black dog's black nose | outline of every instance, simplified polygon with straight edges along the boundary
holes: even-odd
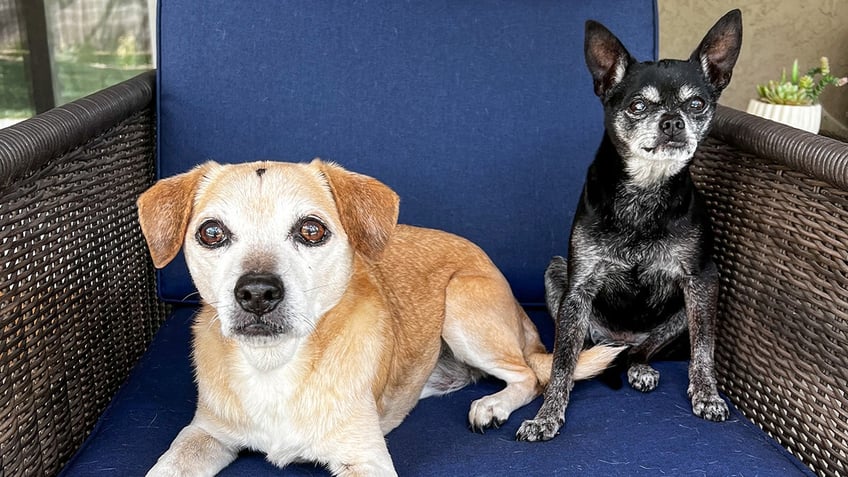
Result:
[[[234,292],[236,300],[244,310],[257,315],[261,315],[269,312],[273,310],[283,298],[285,294],[283,283],[276,275],[256,273],[249,273],[240,277],[235,285]]]
[[[672,137],[683,131],[685,128],[685,123],[682,118],[678,115],[665,115],[660,118],[660,128],[663,133],[671,137]]]

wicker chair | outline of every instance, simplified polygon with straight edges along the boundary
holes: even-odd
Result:
[[[136,221],[135,198],[155,180],[155,74],[149,73],[0,131],[0,335],[0,475],[56,475],[85,438],[169,311],[156,298],[155,275]],[[820,475],[848,475],[848,206],[848,144],[807,133],[721,107],[711,139],[701,148],[692,172],[707,197],[717,238],[717,259],[722,277],[717,358],[722,390],[749,417]]]

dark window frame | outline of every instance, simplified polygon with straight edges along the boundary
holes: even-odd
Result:
[[[52,62],[48,37],[47,20],[44,0],[17,0],[17,4],[23,18],[26,46],[29,52],[25,58],[25,65],[29,73],[32,103],[36,114],[42,113],[56,106],[55,90],[53,80]]]

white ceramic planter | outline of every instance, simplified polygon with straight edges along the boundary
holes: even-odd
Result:
[[[751,99],[748,105],[747,112],[751,114],[755,115],[813,133],[818,133],[821,122],[821,104],[807,105],[778,105],[766,103],[755,99]]]

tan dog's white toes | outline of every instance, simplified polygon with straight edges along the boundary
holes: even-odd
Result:
[[[630,366],[627,372],[628,382],[633,388],[642,392],[649,392],[653,390],[659,385],[660,373],[649,365],[643,364],[635,364]]]
[[[496,395],[489,395],[472,402],[468,417],[470,426],[473,431],[481,433],[487,429],[500,427],[510,416],[512,409],[506,407]]]
[[[332,474],[341,477],[372,477],[374,476],[397,477],[397,473],[387,452],[385,452],[385,458],[376,458],[365,462],[330,464],[329,469]]]
[[[395,477],[398,475],[393,468],[389,468],[367,465],[343,465],[338,470],[331,472],[335,475],[342,477],[372,477],[376,476]]]
[[[536,379],[530,377],[524,380],[517,380],[507,384],[506,388],[497,393],[483,397],[472,402],[469,413],[469,425],[473,431],[482,433],[485,429],[499,427],[508,420],[513,411],[527,404],[537,396],[539,388]],[[502,369],[496,370],[500,376],[492,372],[492,375],[500,378],[515,379],[515,374]],[[532,372],[528,368],[527,373],[532,376]]]
[[[216,474],[234,460],[236,456],[235,450],[227,447],[196,425],[191,423],[183,429],[174,440],[167,452],[160,457],[154,467],[149,470],[145,477],[203,477],[212,476]]]

